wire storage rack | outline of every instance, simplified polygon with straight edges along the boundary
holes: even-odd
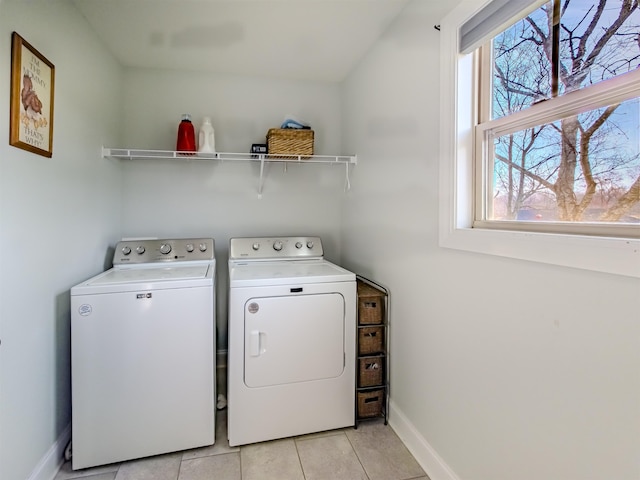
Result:
[[[389,313],[390,296],[389,289],[382,285],[361,275],[356,275],[357,283],[357,315],[356,376],[355,429],[361,421],[379,418],[383,418],[386,425],[388,421],[390,357],[389,352]]]

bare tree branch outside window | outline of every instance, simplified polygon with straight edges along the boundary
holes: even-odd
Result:
[[[640,102],[636,99],[561,119],[555,122],[497,138],[494,142],[493,211],[496,219],[512,219],[582,222],[609,222],[640,223]],[[601,0],[597,1],[565,0],[555,5],[556,16],[560,11],[560,20],[554,36],[554,3],[562,0],[553,0],[495,38],[493,42],[493,61],[492,118],[500,118],[525,109],[537,102],[568,93],[633,70],[640,66],[640,13],[637,0]],[[557,68],[553,68],[553,58],[558,58]]]

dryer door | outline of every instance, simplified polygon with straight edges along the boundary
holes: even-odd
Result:
[[[325,379],[338,377],[343,374],[345,358],[344,348],[345,306],[343,295],[337,293],[256,298],[249,299],[245,305],[245,345],[244,382],[249,387],[262,387]]]

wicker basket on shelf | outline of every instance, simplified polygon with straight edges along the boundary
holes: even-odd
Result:
[[[314,131],[309,129],[281,129],[273,128],[268,130],[267,137],[268,151],[269,157],[295,159],[299,156],[306,158],[314,154]]]

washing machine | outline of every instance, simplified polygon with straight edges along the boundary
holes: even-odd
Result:
[[[317,237],[231,238],[229,253],[228,438],[231,446],[247,444],[345,427],[354,425],[355,379],[356,275],[324,259],[321,239]]]
[[[115,249],[113,268],[71,288],[72,442],[72,469],[79,469],[214,444],[215,438],[215,269],[214,241],[211,237],[194,239],[130,240],[119,242]]]

